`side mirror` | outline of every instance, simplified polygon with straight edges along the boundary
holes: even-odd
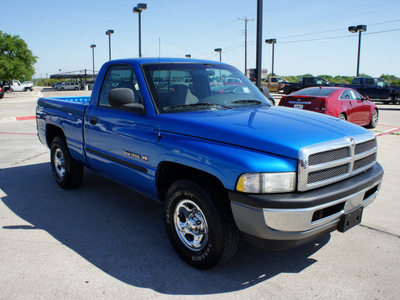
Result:
[[[125,108],[130,110],[136,113],[143,113],[145,112],[145,108],[142,104],[138,103],[134,103],[135,101],[135,95],[132,89],[128,88],[114,88],[109,92],[108,99],[109,103],[112,107],[121,108]]]

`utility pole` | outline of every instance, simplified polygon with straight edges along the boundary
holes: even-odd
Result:
[[[244,19],[238,18],[238,20],[242,20],[245,21],[245,70],[244,74],[247,76],[247,25],[248,21],[254,21],[254,19],[248,19],[246,16]]]
[[[256,86],[261,89],[261,76],[262,56],[262,34],[263,14],[263,0],[257,0],[257,29],[256,50]]]

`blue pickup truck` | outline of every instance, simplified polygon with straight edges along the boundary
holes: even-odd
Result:
[[[389,84],[384,80],[380,78],[361,77],[357,77],[353,79],[352,84],[335,84],[335,86],[344,87],[348,87],[353,89],[357,91],[364,96],[368,96],[372,100],[376,100],[381,101],[385,104],[389,104],[391,102],[394,104],[400,104],[400,88]]]
[[[241,238],[257,246],[269,249],[282,249],[298,246],[335,230],[343,232],[360,223],[363,211],[377,196],[383,176],[383,169],[377,161],[377,144],[374,134],[359,126],[326,115],[289,108],[272,106],[265,96],[236,68],[220,62],[186,59],[138,58],[105,62],[99,73],[90,97],[52,98],[40,98],[37,103],[37,127],[39,140],[50,148],[51,166],[55,180],[64,190],[76,187],[81,183],[85,166],[163,204],[166,230],[173,246],[184,261],[199,269],[207,269],[233,258]],[[214,92],[211,88],[216,82],[223,82],[225,78],[237,78],[241,88],[229,93]]]

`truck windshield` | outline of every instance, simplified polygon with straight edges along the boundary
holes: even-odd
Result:
[[[250,106],[271,105],[265,96],[243,74],[233,67],[222,64],[182,63],[162,63],[160,64],[147,64],[143,66],[146,79],[152,95],[153,100],[160,113],[165,113],[186,111],[201,110],[232,109],[237,107]]]

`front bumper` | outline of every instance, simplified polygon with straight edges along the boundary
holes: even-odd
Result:
[[[230,191],[229,195],[234,218],[239,229],[244,235],[247,240],[267,248],[288,248],[299,245],[314,239],[321,235],[336,229],[342,217],[347,213],[359,207],[365,207],[375,200],[379,190],[384,173],[382,168],[377,162],[372,168],[356,176],[334,184],[305,192],[281,194],[272,194],[264,195],[248,194]]]

